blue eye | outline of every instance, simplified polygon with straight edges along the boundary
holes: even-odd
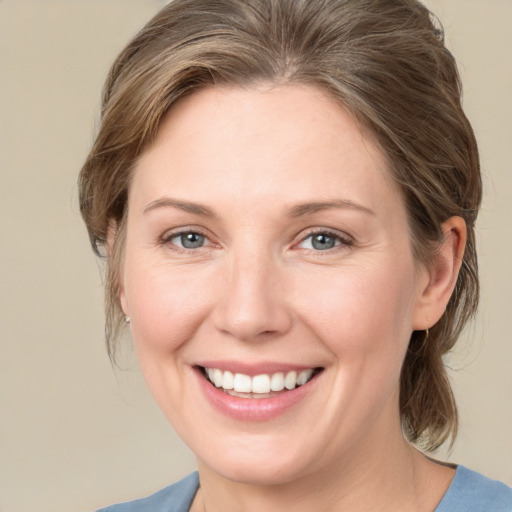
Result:
[[[195,232],[191,231],[189,232],[185,232],[179,233],[171,237],[170,241],[174,244],[185,249],[195,249],[200,248],[204,246],[206,241],[206,237],[202,234]]]
[[[301,248],[306,249],[318,251],[327,251],[343,244],[346,245],[350,245],[351,242],[337,235],[327,232],[315,232],[304,238],[300,245]]]
[[[334,237],[324,233],[320,233],[312,236],[311,243],[314,249],[319,250],[326,250],[331,249],[336,246],[340,242]]]

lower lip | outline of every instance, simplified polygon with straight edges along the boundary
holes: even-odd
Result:
[[[305,384],[294,389],[269,398],[243,398],[232,396],[225,392],[220,388],[216,388],[206,378],[201,369],[196,368],[196,374],[203,392],[211,404],[223,414],[236,420],[252,422],[267,421],[274,419],[285,413],[290,408],[302,401],[313,388],[319,376],[318,374]]]

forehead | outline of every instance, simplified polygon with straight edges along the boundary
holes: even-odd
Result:
[[[233,201],[255,197],[291,202],[309,200],[312,195],[317,199],[338,200],[340,195],[349,195],[348,199],[368,203],[369,208],[378,207],[382,195],[397,194],[397,189],[388,170],[385,156],[371,138],[363,132],[354,117],[335,99],[319,88],[303,85],[261,86],[248,88],[214,87],[203,89],[181,100],[171,108],[162,122],[155,142],[139,159],[132,188],[147,200],[161,192],[187,199],[192,195],[193,199],[215,201],[215,192],[231,192]]]
[[[203,88],[179,100],[163,118],[155,145],[170,136],[194,137],[204,142],[223,139],[225,142],[250,137],[253,144],[270,133],[282,142],[295,138],[294,143],[302,138],[306,147],[312,143],[319,142],[318,137],[322,137],[327,145],[335,138],[339,141],[340,134],[365,143],[373,153],[377,146],[370,133],[365,131],[339,100],[319,87],[305,84],[276,85],[261,83],[247,87],[221,86]]]

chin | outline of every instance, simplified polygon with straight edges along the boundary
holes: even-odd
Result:
[[[233,460],[226,458],[220,463],[210,466],[211,470],[228,480],[242,484],[257,486],[265,486],[282,485],[298,479],[301,475],[298,461],[293,463],[280,460],[274,456],[268,456],[263,460],[256,460],[246,457],[245,460]]]
[[[240,442],[238,447],[236,442],[228,446],[224,445],[215,447],[215,450],[210,449],[202,452],[197,451],[199,468],[206,466],[209,470],[231,481],[243,484],[269,486],[285,484],[299,479],[311,470],[310,458],[304,448],[304,444],[300,443],[295,447],[280,438],[267,443],[258,442],[253,438]],[[247,444],[252,444],[252,447],[247,447]]]

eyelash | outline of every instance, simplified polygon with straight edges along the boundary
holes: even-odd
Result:
[[[297,245],[304,243],[307,240],[319,235],[324,235],[330,238],[333,238],[338,243],[332,248],[323,250],[315,249],[305,249],[305,250],[314,252],[316,254],[322,254],[320,253],[328,254],[340,247],[349,247],[354,244],[353,240],[347,236],[343,236],[338,232],[327,229],[314,229],[303,235],[300,241]]]
[[[208,234],[204,231],[194,227],[188,228],[179,228],[178,230],[165,233],[160,240],[160,245],[172,245],[174,251],[186,253],[190,252],[194,252],[200,249],[216,245],[210,239]],[[325,249],[323,250],[311,248],[305,248],[304,250],[312,252],[316,254],[320,254],[324,253],[328,254],[335,250],[341,246],[345,247],[349,247],[353,245],[353,240],[346,236],[343,236],[338,232],[327,229],[314,229],[304,234],[303,234],[299,242],[293,245],[296,246],[302,244],[309,239],[319,235],[324,235],[335,240],[336,244],[333,248]],[[187,234],[194,234],[206,238],[204,239],[210,243],[207,245],[203,245],[196,248],[190,248],[182,247],[172,242],[173,239]]]
[[[204,248],[206,246],[201,246],[194,249],[190,248],[182,247],[172,242],[172,240],[176,238],[184,235],[193,234],[198,235],[205,238],[209,243],[207,246],[214,246],[215,244],[211,242],[208,234],[204,231],[200,229],[193,227],[188,228],[180,228],[175,231],[165,233],[160,240],[160,245],[172,245],[174,251],[186,253],[200,249]]]

